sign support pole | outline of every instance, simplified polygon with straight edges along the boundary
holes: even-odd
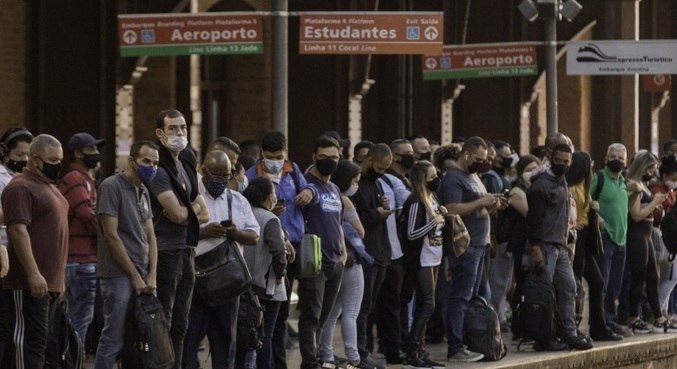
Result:
[[[276,0],[272,2],[273,4],[273,10],[275,14],[273,17],[273,48],[272,53],[273,57],[272,66],[272,111],[273,129],[281,132],[288,137],[288,0]]]
[[[544,18],[545,28],[545,38],[547,43],[545,55],[546,67],[546,97],[547,119],[547,134],[550,136],[558,132],[558,117],[557,74],[556,45],[556,29],[557,21],[556,16]]]

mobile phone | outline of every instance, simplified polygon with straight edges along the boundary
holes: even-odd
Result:
[[[226,227],[231,227],[233,225],[232,220],[225,220],[220,222],[221,226]]]
[[[276,202],[276,206],[284,206],[285,202],[285,200],[283,199],[278,199],[277,204]]]

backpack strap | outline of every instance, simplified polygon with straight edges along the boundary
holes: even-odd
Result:
[[[392,182],[388,176],[389,175],[385,174],[380,178],[392,189],[394,193],[394,186]]]
[[[596,172],[597,179],[597,183],[595,189],[591,195],[592,199],[596,201],[599,197],[604,185],[605,177],[602,172],[601,170]]]
[[[227,197],[228,211],[229,217],[232,222],[233,217],[232,208],[232,193],[230,189],[226,189],[227,193]]]
[[[297,172],[298,168],[295,163],[292,162],[292,169],[293,169],[290,174],[292,177],[295,187],[296,194],[299,194],[301,191],[300,186],[301,188],[300,183]]]

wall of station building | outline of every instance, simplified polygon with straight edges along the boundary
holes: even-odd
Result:
[[[2,3],[2,11],[0,11],[0,133],[13,126],[25,126],[26,92],[25,83],[26,73],[25,66],[26,44],[26,34],[25,30],[26,20],[25,8],[22,1],[7,1]]]

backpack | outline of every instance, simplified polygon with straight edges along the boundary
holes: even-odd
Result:
[[[308,278],[317,276],[320,272],[322,267],[322,254],[321,241],[320,237],[314,234],[304,234],[297,254],[297,278]]]
[[[467,309],[465,313],[464,328],[464,342],[467,346],[469,350],[484,354],[484,361],[498,361],[507,355],[507,347],[502,338],[499,318],[492,306],[481,296],[475,296],[470,301]]]
[[[677,210],[677,206],[674,206],[670,212],[665,214],[661,222],[660,228],[662,233],[662,237],[665,247],[669,254],[668,260],[672,262],[675,258],[675,255],[677,255],[677,214],[675,213]]]
[[[511,329],[513,334],[523,340],[520,344],[526,340],[533,340],[539,343],[546,343],[556,336],[555,297],[555,292],[553,284],[542,274],[528,273],[517,285],[513,300],[513,308],[514,310]]]
[[[131,300],[132,310],[127,319],[125,333],[125,341],[121,355],[121,368],[126,369],[168,369],[174,366],[174,354],[173,345],[170,334],[169,322],[166,316],[164,308],[157,297],[151,294],[140,294]]]
[[[60,298],[53,305],[49,315],[47,347],[45,353],[45,369],[81,369],[83,364],[84,356],[84,347],[82,342],[71,323],[65,308],[65,301]]]
[[[255,292],[248,290],[243,293],[240,297],[237,326],[237,342],[238,346],[247,350],[258,350],[263,347],[262,336],[260,331],[263,321],[263,309]]]

